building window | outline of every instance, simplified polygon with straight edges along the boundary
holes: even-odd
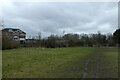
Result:
[[[13,39],[14,40],[19,40],[19,37],[18,36],[14,36]]]

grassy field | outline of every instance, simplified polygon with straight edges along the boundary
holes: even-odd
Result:
[[[55,48],[51,49],[45,48],[25,48],[9,50],[4,50],[2,54],[3,56],[3,78],[117,78],[118,76],[118,52],[116,48],[98,48],[80,47],[71,48],[73,47],[69,48]]]

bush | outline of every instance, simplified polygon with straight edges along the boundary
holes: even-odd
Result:
[[[3,36],[2,39],[2,48],[3,50],[7,49],[11,49],[20,47],[20,45],[18,41],[14,41],[7,37]]]

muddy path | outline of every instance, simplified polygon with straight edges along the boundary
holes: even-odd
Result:
[[[82,59],[78,59],[74,61],[74,60],[70,62],[69,62],[65,64],[69,64],[70,65],[60,68],[62,67],[59,67],[59,71],[57,71],[61,73],[62,74],[58,76],[60,77],[67,78],[117,78],[117,67],[116,68],[116,70],[114,69],[115,67],[113,69],[112,67],[113,63],[109,63],[112,61],[107,60],[106,56],[104,55],[108,52],[106,50],[102,49],[98,49],[94,50],[94,52],[88,55]],[[116,67],[117,65],[115,65]]]
[[[85,65],[84,66],[84,70],[82,78],[118,78],[118,70],[117,72],[118,68],[118,65],[116,61],[115,62],[115,63],[111,61],[110,60],[107,55],[110,53],[106,50],[101,48],[102,49],[99,49],[95,50],[94,54],[89,55],[89,57],[86,61]],[[116,59],[117,61],[117,58]]]

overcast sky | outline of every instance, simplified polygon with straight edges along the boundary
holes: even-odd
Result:
[[[5,28],[18,28],[26,32],[28,37],[29,36],[37,35],[38,32],[41,32],[43,37],[53,34],[56,34],[61,35],[65,30],[65,33],[96,33],[97,31],[101,31],[101,33],[113,33],[118,26],[118,3],[116,2],[55,2],[51,3],[47,2],[43,3],[44,2],[8,2],[10,3],[5,3],[1,5],[0,6],[0,16],[1,14],[3,21],[4,19]]]

